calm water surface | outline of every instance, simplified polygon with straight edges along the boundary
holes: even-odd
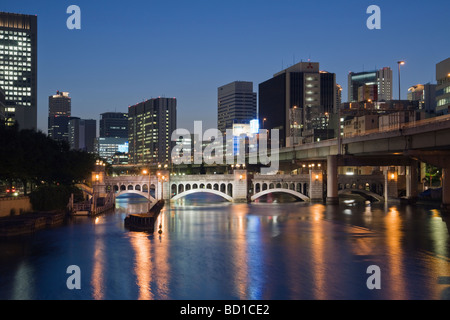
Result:
[[[164,208],[157,224],[162,226],[162,235],[127,231],[123,222],[127,214],[147,211],[147,202],[134,198],[118,199],[116,212],[95,218],[78,217],[63,226],[38,232],[34,235],[0,242],[0,299],[186,299],[190,300],[225,299],[291,300],[308,299],[450,299],[449,226],[439,211],[424,207],[389,204],[372,204],[343,202],[338,206],[280,201],[276,203],[232,204],[221,202],[216,197],[202,196],[187,198]],[[81,290],[69,290],[66,285],[67,269],[72,264],[81,268]],[[371,264],[381,268],[381,290],[369,290],[365,284],[369,276],[366,272]]]

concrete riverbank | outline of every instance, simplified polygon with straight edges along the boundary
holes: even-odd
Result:
[[[0,238],[11,237],[15,236],[31,234],[39,230],[56,226],[60,225],[64,222],[65,216],[66,216],[64,212],[41,212],[37,213],[30,213],[14,216],[4,217],[0,218]]]

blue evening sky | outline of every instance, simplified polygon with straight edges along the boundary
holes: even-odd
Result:
[[[415,0],[343,0],[339,1],[267,0],[205,0],[95,1],[5,0],[0,6],[0,11],[38,15],[38,128],[47,131],[48,96],[58,91],[69,91],[72,98],[72,115],[99,120],[100,113],[111,111],[127,111],[128,106],[153,97],[176,97],[178,102],[178,127],[192,129],[194,120],[202,120],[204,128],[216,127],[217,111],[217,87],[236,80],[253,81],[256,93],[259,83],[271,78],[273,74],[301,60],[320,62],[321,69],[337,74],[337,82],[344,87],[343,102],[347,100],[347,75],[350,70],[356,72],[389,66],[394,70],[394,98],[398,98],[397,61],[403,58],[407,63],[402,69],[402,97],[406,98],[408,87],[420,83],[435,82],[435,63],[450,57],[450,29],[449,24],[450,0],[419,1]],[[366,28],[367,9],[372,3],[381,7],[381,30],[370,30]],[[81,8],[81,30],[67,30],[67,7],[74,4]]]

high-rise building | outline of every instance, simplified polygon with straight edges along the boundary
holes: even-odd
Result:
[[[20,129],[32,129],[36,130],[37,126],[37,16],[0,12],[0,87],[2,87],[5,93],[6,105],[11,116],[11,123],[17,122]]]
[[[348,102],[354,102],[358,101],[359,88],[365,85],[368,86],[377,86],[377,101],[385,101],[392,100],[392,71],[388,66],[379,70],[360,72],[358,73],[350,72],[348,76]]]
[[[377,71],[377,75],[378,95],[378,101],[388,101],[393,99],[393,74],[392,70],[388,67],[385,67]]]
[[[336,112],[336,74],[319,70],[319,63],[314,62],[300,62],[274,75],[271,79],[259,84],[259,119],[263,129],[278,129],[280,136],[280,147],[288,146],[319,139],[333,138],[334,133],[330,133],[328,127],[329,114]]]
[[[436,65],[436,78],[437,82],[436,91],[436,114],[440,115],[449,113],[450,103],[450,58],[448,58],[440,62]]]
[[[233,129],[233,124],[249,124],[251,120],[255,119],[257,115],[257,97],[255,92],[253,92],[253,82],[236,81],[218,88],[218,130],[225,134],[227,129]]]
[[[128,114],[121,112],[107,112],[101,114],[100,125],[100,137],[107,138],[124,138],[128,139]]]
[[[176,98],[160,98],[151,99],[129,107],[128,111],[129,153],[129,163],[134,164],[154,164],[168,162],[171,160],[171,151],[176,142],[171,142],[171,136],[174,130],[176,130],[177,102]]]
[[[9,123],[8,122],[8,117],[7,113],[6,104],[5,94],[1,87],[0,88],[0,121],[5,124]]]
[[[63,92],[57,91],[55,95],[49,96],[49,105],[48,128],[48,136],[56,140],[63,140],[68,142],[68,126],[71,115],[71,99],[68,92]]]
[[[82,119],[75,117],[71,117],[69,121],[68,127],[69,135],[69,143],[71,148],[76,150],[80,150],[88,152],[93,153],[95,152],[96,130],[96,120],[90,119]]]
[[[408,100],[413,101],[419,101],[419,109],[424,111],[429,114],[434,114],[436,110],[436,84],[428,83],[424,85],[420,84],[413,86],[408,89]]]

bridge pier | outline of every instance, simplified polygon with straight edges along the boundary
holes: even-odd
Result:
[[[384,198],[386,203],[389,199],[394,199],[398,198],[398,188],[397,184],[398,174],[395,170],[387,168],[384,171],[384,176],[385,180],[384,187]]]
[[[323,174],[322,170],[312,169],[310,171],[310,187],[309,194],[311,203],[312,202],[323,202],[324,198],[323,191]]]
[[[450,167],[445,167],[443,168],[442,169],[442,209],[446,211],[446,212],[450,212]]]
[[[247,202],[248,200],[247,193],[248,195],[248,174],[246,170],[234,170],[233,175],[234,173],[234,180],[232,194],[233,202]]]
[[[409,201],[414,201],[417,199],[418,195],[418,165],[419,167],[418,161],[413,160],[411,164],[411,165],[406,167],[406,195]]]
[[[328,156],[327,159],[327,194],[326,203],[329,204],[339,204],[338,189],[338,157],[336,156]]]

